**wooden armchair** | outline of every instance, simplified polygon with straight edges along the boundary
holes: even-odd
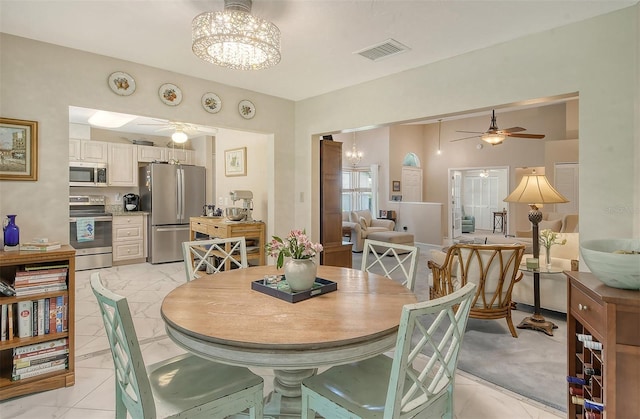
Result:
[[[430,289],[430,300],[450,294],[467,283],[473,283],[477,286],[470,313],[470,318],[483,319],[494,319],[505,318],[512,336],[517,338],[517,334],[512,322],[511,313],[512,303],[511,296],[514,285],[521,280],[523,274],[518,270],[525,248],[524,244],[502,245],[456,244],[448,249],[445,259],[441,265],[432,260],[428,261],[428,267],[432,270],[433,284]]]

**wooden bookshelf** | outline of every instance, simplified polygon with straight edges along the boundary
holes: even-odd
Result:
[[[75,249],[65,244],[59,249],[44,252],[40,251],[12,251],[8,252],[0,251],[0,277],[6,282],[13,284],[16,271],[21,270],[26,266],[39,265],[68,265],[67,278],[67,290],[43,293],[25,296],[4,296],[0,294],[0,304],[15,304],[21,301],[28,301],[61,296],[67,296],[67,330],[63,332],[51,332],[45,335],[23,338],[18,337],[16,327],[14,327],[14,335],[5,340],[0,342],[0,401],[37,392],[75,385],[75,365],[74,361],[75,335]],[[28,345],[52,341],[67,337],[69,350],[67,367],[63,370],[48,373],[29,378],[12,381],[13,356],[14,349]]]
[[[567,328],[568,346],[567,355],[568,375],[588,380],[585,385],[567,384],[571,387],[579,387],[585,400],[592,400],[605,406],[600,418],[619,418],[635,416],[640,410],[640,322],[640,291],[624,290],[606,286],[591,273],[567,272],[568,282],[568,299]],[[568,418],[587,418],[589,409],[579,403],[575,403],[571,394],[568,395]],[[590,368],[594,369],[596,373],[590,373]]]

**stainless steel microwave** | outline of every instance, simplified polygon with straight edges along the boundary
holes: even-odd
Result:
[[[70,162],[69,167],[69,174],[70,186],[100,187],[104,187],[108,186],[107,181],[107,165],[103,163],[79,162]]]

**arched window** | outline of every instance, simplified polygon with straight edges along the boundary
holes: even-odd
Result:
[[[402,165],[404,166],[421,167],[420,160],[418,156],[414,153],[413,152],[409,152],[404,157]]]

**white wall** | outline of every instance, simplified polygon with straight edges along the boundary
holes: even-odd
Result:
[[[229,198],[229,192],[233,190],[250,190],[253,194],[253,210],[252,215],[255,220],[267,221],[268,209],[268,180],[267,175],[269,163],[265,157],[268,153],[269,136],[255,133],[224,129],[220,129],[216,136],[216,183],[215,187],[217,194],[215,205],[219,207],[242,207],[243,201],[232,202]],[[225,176],[225,150],[235,149],[247,147],[247,158],[246,162],[247,176]]]
[[[443,242],[441,233],[442,227],[441,223],[442,217],[443,205],[439,203],[415,202],[399,202],[387,201],[384,207],[396,211],[396,231],[406,231],[414,235],[414,243],[439,245]]]
[[[181,121],[210,126],[260,133],[271,137],[263,156],[268,168],[261,174],[268,184],[269,203],[282,202],[277,212],[272,209],[265,211],[267,226],[281,234],[296,226],[293,209],[294,191],[292,185],[295,142],[293,133],[294,105],[291,101],[133,63],[0,33],[0,113],[3,117],[35,121],[39,124],[39,172],[37,181],[0,181],[0,215],[18,214],[17,221],[21,229],[21,237],[47,237],[52,240],[68,243],[68,170],[69,106],[78,106]],[[136,79],[137,91],[129,96],[117,96],[107,86],[107,76],[117,70],[128,72]],[[158,86],[167,82],[177,84],[183,92],[183,102],[178,106],[167,106],[158,99]],[[202,94],[209,91],[218,93],[223,103],[222,111],[214,115],[207,113],[200,104]],[[242,99],[249,99],[255,104],[257,111],[254,119],[246,120],[239,115],[236,104]],[[274,167],[279,167],[276,178]]]
[[[300,225],[318,227],[317,216],[312,214],[312,208],[317,207],[317,189],[309,170],[313,158],[313,134],[338,131],[344,127],[376,126],[439,115],[520,102],[526,100],[575,92],[579,92],[580,172],[580,193],[581,238],[640,236],[638,171],[634,167],[640,150],[637,129],[640,98],[637,80],[640,73],[638,69],[639,35],[639,5],[604,16],[516,40],[306,100],[296,103],[296,136],[299,146],[296,150],[296,190],[307,190],[313,187],[315,202],[296,203],[296,219]],[[385,98],[385,106],[373,106],[381,96]]]

